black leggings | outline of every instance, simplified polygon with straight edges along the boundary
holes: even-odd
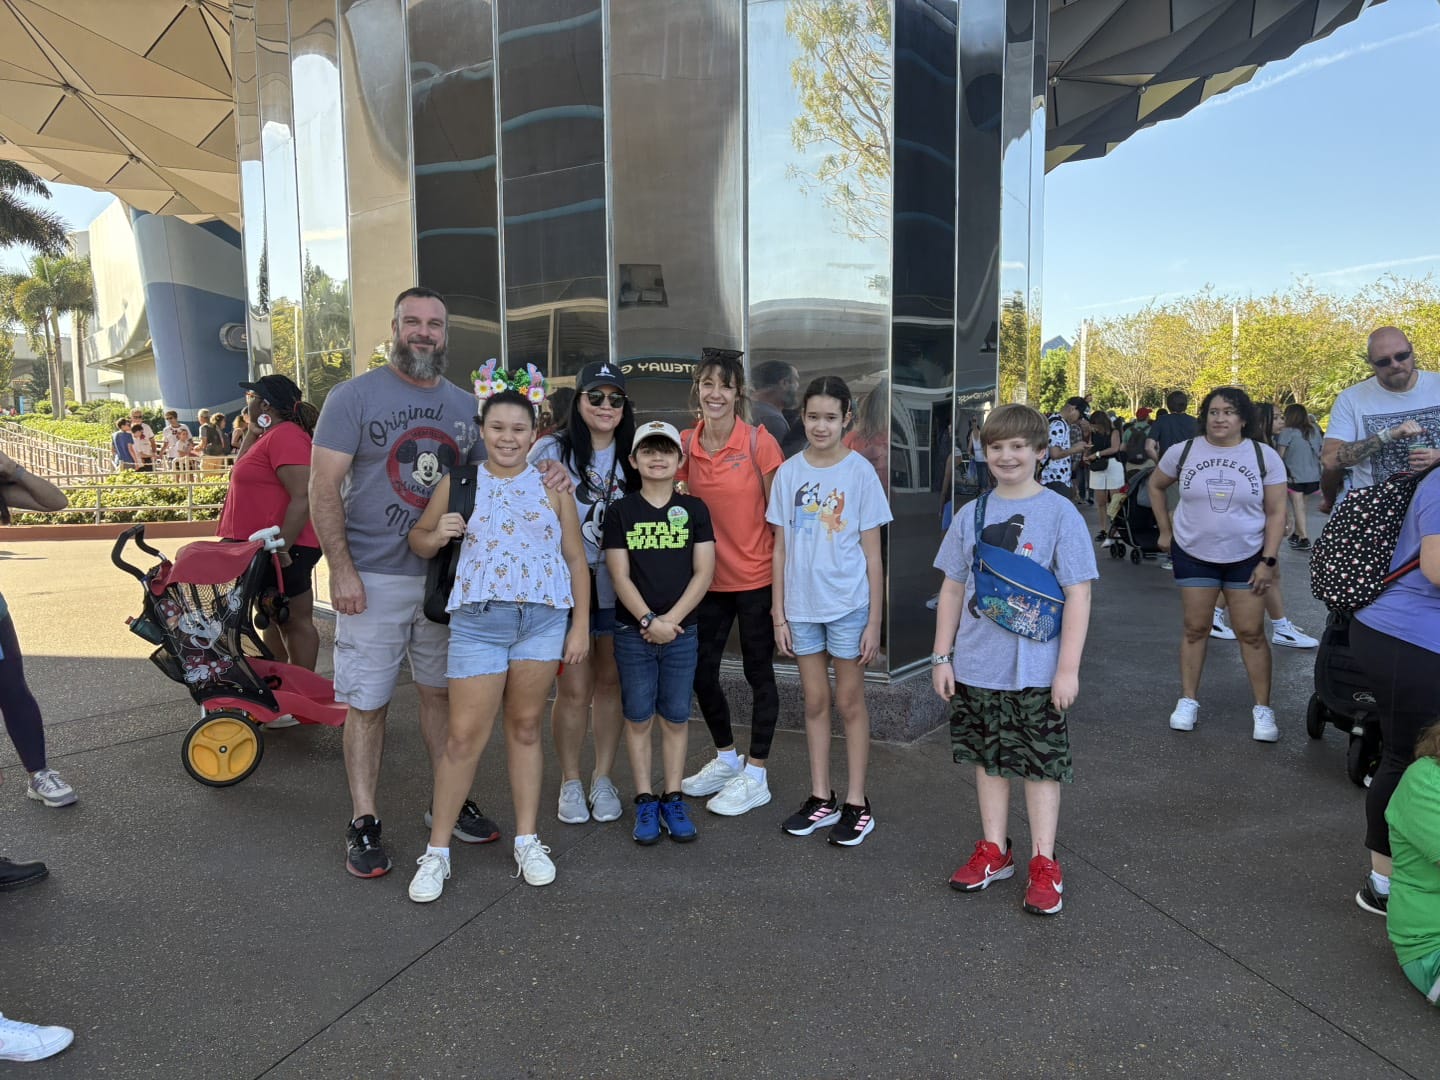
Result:
[[[1385,810],[1406,768],[1414,761],[1417,737],[1427,727],[1440,720],[1440,700],[1436,697],[1434,670],[1437,653],[1370,628],[1356,619],[1351,622],[1350,641],[1353,655],[1365,673],[1376,701],[1383,742],[1382,758],[1366,795],[1367,824],[1366,848],[1387,857],[1391,852]]]
[[[45,739],[39,707],[25,680],[22,657],[12,618],[7,614],[0,621],[0,688],[0,708],[6,729],[27,772],[33,773],[46,767]]]
[[[774,649],[774,628],[771,615],[772,587],[736,592],[708,592],[697,607],[698,655],[694,688],[704,718],[717,748],[734,744],[729,705],[720,682],[720,669],[726,644],[737,617],[744,675],[753,692],[750,758],[764,762],[768,757],[778,717],[778,694],[773,667]]]

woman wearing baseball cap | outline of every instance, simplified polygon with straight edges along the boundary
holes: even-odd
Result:
[[[240,388],[253,392],[247,411],[250,424],[239,447],[217,535],[223,539],[245,540],[258,531],[278,524],[287,549],[281,555],[284,594],[288,599],[289,617],[279,628],[272,622],[261,636],[276,658],[314,671],[319,645],[313,618],[312,572],[322,553],[310,518],[308,491],[313,430],[319,414],[315,406],[301,400],[301,390],[285,375],[271,374],[252,382],[240,382]]]

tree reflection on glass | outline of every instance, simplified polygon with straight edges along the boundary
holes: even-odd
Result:
[[[999,386],[998,399],[1000,403],[1027,403],[1031,386],[1038,388],[1040,383],[1041,328],[1038,317],[1032,317],[1023,292],[1014,290],[1003,298],[998,348]]]
[[[890,0],[788,0],[785,31],[795,39],[800,51],[789,67],[802,109],[790,126],[794,148],[804,152],[815,146],[825,152],[810,174],[792,164],[786,174],[797,181],[802,192],[821,191],[824,203],[837,213],[846,233],[856,239],[889,239],[891,198],[891,102],[892,88]]]

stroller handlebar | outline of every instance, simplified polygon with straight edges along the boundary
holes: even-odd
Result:
[[[146,579],[145,575],[141,570],[124,560],[121,555],[127,543],[132,541],[143,551],[161,560],[165,559],[164,554],[144,541],[144,526],[141,522],[118,536],[111,552],[111,560],[114,565],[144,583]]]

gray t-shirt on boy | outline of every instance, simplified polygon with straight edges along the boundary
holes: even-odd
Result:
[[[528,454],[529,463],[535,464],[548,460],[560,461],[566,468],[574,487],[572,492],[585,543],[587,562],[595,573],[598,605],[601,609],[616,607],[616,596],[605,559],[602,544],[605,511],[625,496],[625,473],[616,458],[616,446],[613,441],[608,448],[593,451],[587,471],[589,484],[583,484],[571,461],[561,459],[561,446],[554,434],[540,439]]]
[[[476,419],[476,398],[444,378],[436,387],[422,388],[403,379],[387,365],[338,384],[327,396],[314,435],[314,445],[352,455],[352,467],[342,487],[347,539],[354,566],[360,571],[403,576],[424,576],[427,563],[411,551],[405,538],[424,510],[437,481],[458,462],[484,460]]]
[[[933,565],[948,578],[966,586],[953,651],[955,680],[971,687],[999,690],[1018,690],[1051,685],[1058,662],[1060,637],[1042,643],[1008,631],[980,613],[971,572],[975,541],[975,505],[973,500],[957,508]],[[986,543],[1029,557],[1053,572],[1062,588],[1098,578],[1093,545],[1084,519],[1071,501],[1053,491],[1046,489],[1023,499],[1005,499],[992,492],[986,501],[983,538]]]

